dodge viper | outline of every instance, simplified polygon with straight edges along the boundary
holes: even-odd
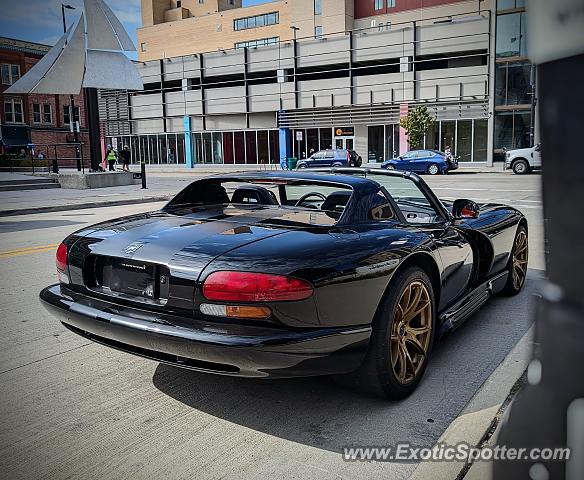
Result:
[[[297,172],[259,172],[218,175],[193,182],[159,211],[128,216],[88,227],[69,235],[57,249],[56,261],[59,283],[44,289],[40,295],[43,304],[72,332],[115,349],[189,369],[227,375],[270,378],[335,374],[356,386],[391,399],[405,398],[417,387],[425,371],[435,342],[444,334],[457,328],[494,294],[518,294],[525,281],[528,257],[527,223],[524,215],[512,207],[461,199],[451,202],[438,199],[420,177],[413,173],[360,168],[332,168]]]

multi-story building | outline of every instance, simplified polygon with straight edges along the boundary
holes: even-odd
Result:
[[[84,143],[83,151],[85,158],[89,158],[89,151],[85,117],[85,103],[82,95],[74,96],[74,112],[71,111],[70,95],[7,95],[3,92],[21,77],[49,51],[50,46],[14,39],[0,37],[0,68],[1,72],[0,93],[0,148],[2,152],[27,150],[36,147],[36,154],[42,151],[46,158],[55,157],[55,148],[60,165],[75,164],[74,149],[65,145],[74,142],[74,135],[71,130],[71,120],[80,122],[81,131],[79,135],[80,141]]]
[[[124,92],[101,92],[100,107],[107,137],[131,145],[134,160],[152,163],[182,163],[245,164],[278,163],[287,156],[303,157],[313,150],[331,147],[355,148],[367,162],[376,163],[409,149],[405,132],[399,126],[399,118],[418,105],[426,105],[438,121],[426,135],[425,148],[443,149],[449,144],[462,161],[492,165],[494,148],[505,145],[495,145],[495,123],[504,104],[494,102],[502,87],[495,80],[495,52],[500,53],[495,34],[498,18],[495,0],[313,0],[275,1],[243,8],[240,0],[142,0],[143,27],[138,30],[138,66],[145,84],[145,91],[129,95]],[[507,126],[503,125],[496,138],[505,139]]]

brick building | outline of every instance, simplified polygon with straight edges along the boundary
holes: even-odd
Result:
[[[50,50],[50,46],[0,36],[0,153],[15,153],[25,149],[27,153],[33,150],[36,156],[41,150],[47,158],[53,158],[56,152],[60,166],[75,165],[74,147],[62,144],[74,143],[74,135],[71,130],[71,104],[69,95],[5,95],[4,91],[21,77]],[[89,161],[89,148],[85,104],[83,95],[74,95],[75,107],[74,120],[80,123],[79,139],[84,144],[83,155],[87,166]]]

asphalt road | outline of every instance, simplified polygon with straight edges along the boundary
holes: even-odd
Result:
[[[231,378],[195,373],[141,359],[91,343],[65,330],[39,303],[38,291],[56,281],[53,250],[65,235],[85,225],[129,213],[155,209],[157,204],[139,205],[5,218],[0,223],[0,403],[0,476],[9,479],[117,478],[260,479],[407,478],[416,464],[343,462],[341,452],[344,446],[388,446],[404,440],[419,446],[432,446],[530,326],[539,270],[543,268],[543,245],[539,177],[498,174],[451,175],[427,179],[441,197],[509,202],[528,214],[531,249],[530,273],[524,291],[515,298],[495,298],[459,330],[438,344],[423,383],[413,396],[399,403],[390,403],[342,388],[326,378],[267,381]]]

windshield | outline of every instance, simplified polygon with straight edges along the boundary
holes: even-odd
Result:
[[[294,179],[253,179],[247,180],[215,179],[211,178],[195,182],[178,194],[163,210],[174,211],[178,209],[199,209],[203,207],[222,206],[225,215],[235,215],[235,210],[245,209],[249,210],[270,209],[259,216],[265,217],[264,223],[281,224],[324,225],[328,226],[336,224],[342,215],[352,196],[353,191],[349,185]]]
[[[376,182],[384,188],[389,194],[392,197],[407,223],[420,224],[436,223],[442,221],[443,217],[436,209],[430,200],[412,179],[405,177],[372,172],[367,173],[357,172],[351,172],[350,175],[356,175],[368,178]]]

